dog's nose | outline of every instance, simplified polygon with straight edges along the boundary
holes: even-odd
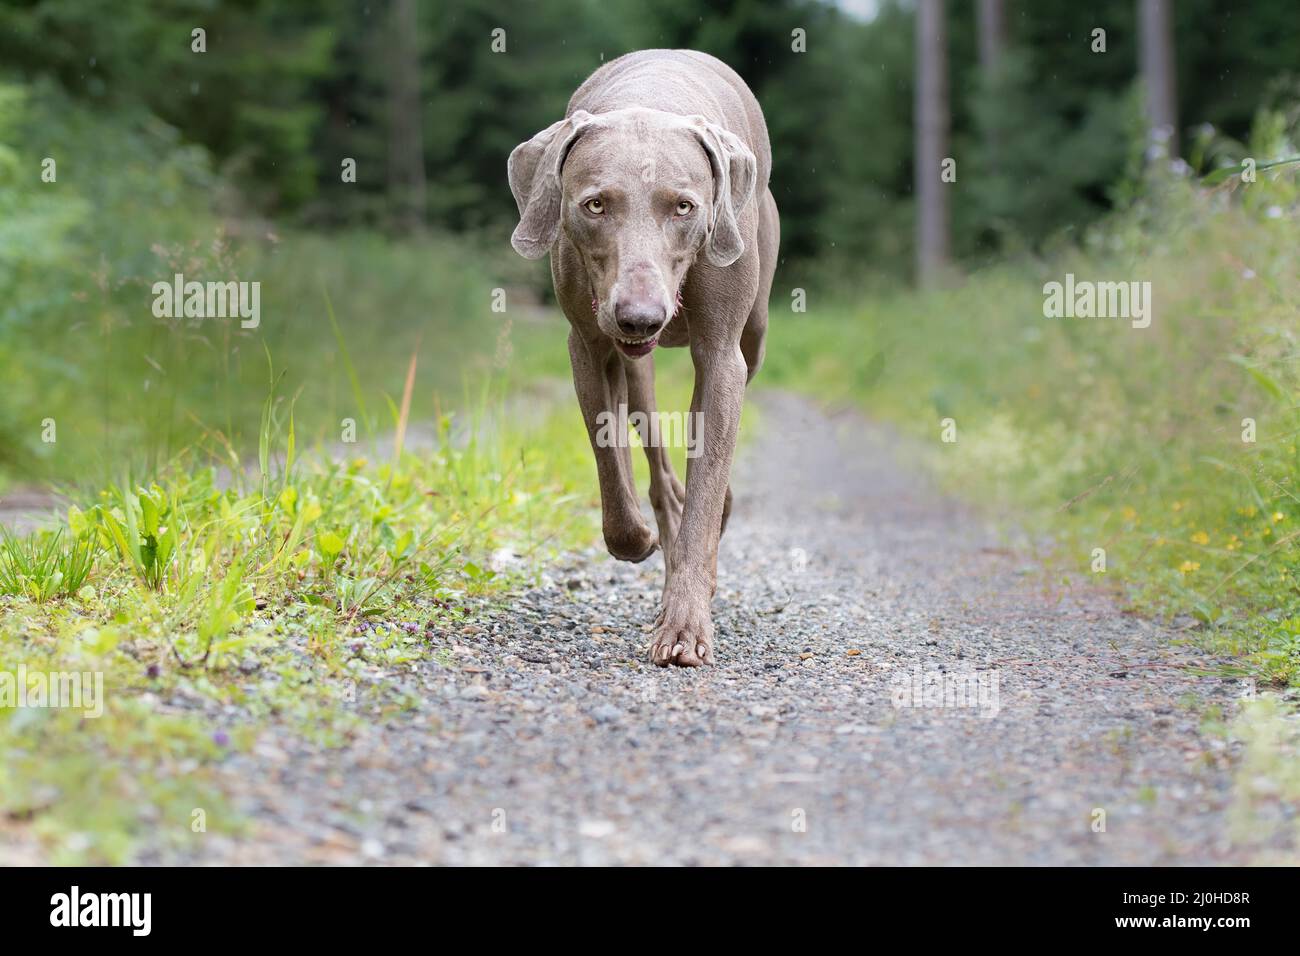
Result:
[[[666,311],[662,305],[643,301],[617,302],[615,309],[615,320],[620,331],[626,335],[641,338],[650,337],[659,331],[666,322]]]

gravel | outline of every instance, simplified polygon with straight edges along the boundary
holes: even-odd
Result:
[[[716,666],[693,670],[655,668],[642,655],[656,609],[663,563],[622,564],[595,550],[550,570],[547,581],[444,638],[450,654],[383,676],[422,701],[415,709],[370,722],[342,747],[328,748],[272,730],[226,765],[237,808],[253,822],[243,837],[206,833],[194,861],[242,863],[528,864],[1145,864],[1243,862],[1248,851],[1231,841],[1226,823],[1234,760],[1229,743],[1200,729],[1211,706],[1231,714],[1240,691],[1235,682],[1190,670],[1209,663],[1154,624],[1123,613],[1091,582],[1064,583],[1043,573],[1028,544],[934,490],[897,452],[905,443],[853,413],[828,414],[799,398],[759,392],[761,430],[737,457],[735,506],[720,557]],[[976,692],[971,706],[918,706],[946,678]]]

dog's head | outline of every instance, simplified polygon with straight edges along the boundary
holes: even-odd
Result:
[[[679,289],[688,269],[701,251],[712,265],[728,266],[745,250],[736,218],[755,191],[756,157],[735,135],[700,116],[682,116],[649,109],[632,108],[595,115],[579,110],[515,148],[508,163],[510,185],[521,213],[511,244],[522,255],[533,260],[548,253],[562,230],[580,253],[590,279],[598,326],[631,357],[650,353],[661,330],[677,309]]]

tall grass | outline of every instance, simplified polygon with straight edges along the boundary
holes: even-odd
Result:
[[[268,351],[280,362],[281,392],[298,397],[298,435],[304,441],[338,441],[348,419],[364,439],[381,437],[393,426],[375,413],[401,394],[402,377],[414,353],[422,371],[410,399],[410,415],[421,418],[460,399],[465,381],[511,373],[509,316],[492,311],[493,291],[510,271],[496,266],[509,252],[504,236],[491,245],[499,260],[471,240],[437,237],[399,243],[365,231],[319,236],[270,225],[251,215],[213,170],[203,152],[178,142],[174,132],[147,114],[91,112],[47,86],[0,86],[0,364],[6,369],[5,400],[0,407],[0,480],[52,478],[94,486],[116,476],[124,464],[151,471],[200,438],[215,438],[243,451],[257,441]],[[238,319],[154,317],[152,285],[179,274],[196,281],[244,281],[260,283],[261,321],[257,328],[242,328]],[[64,157],[55,183],[42,183],[32,172],[45,156]],[[362,361],[345,362],[335,330]]]

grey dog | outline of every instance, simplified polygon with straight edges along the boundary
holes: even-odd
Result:
[[[730,67],[703,52],[649,49],[624,56],[599,68],[574,92],[564,118],[513,149],[508,162],[509,183],[521,214],[511,244],[523,256],[536,260],[549,252],[556,296],[571,325],[568,342],[575,387],[596,460],[605,542],[613,557],[639,563],[661,546],[666,569],[663,597],[648,653],[655,663],[694,666],[713,662],[714,630],[709,606],[716,587],[718,545],[732,505],[729,478],[745,389],[763,361],[769,297],[779,244],[779,215],[769,187],[771,148],[761,107],[742,79]],[[663,446],[641,435],[649,466],[649,495],[658,527],[657,538],[640,513],[628,443],[599,440],[603,423],[623,409],[624,419],[657,421],[652,352],[656,346],[689,346],[695,372],[690,421],[698,425],[684,489]]]

